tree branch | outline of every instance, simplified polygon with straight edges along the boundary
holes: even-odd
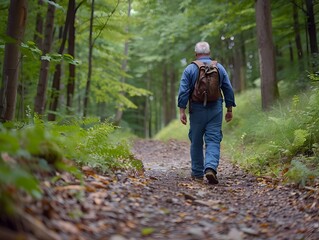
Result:
[[[105,28],[107,26],[108,22],[113,14],[114,14],[120,2],[120,0],[118,0],[116,5],[109,16],[108,17],[102,27],[97,35],[94,39],[92,43],[92,47],[94,45],[96,40],[98,39],[102,32]]]

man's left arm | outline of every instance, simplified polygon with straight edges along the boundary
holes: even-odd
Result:
[[[224,97],[225,103],[227,110],[225,117],[226,122],[227,122],[231,121],[233,116],[232,112],[232,108],[235,107],[236,107],[234,93],[232,86],[227,73],[223,66],[219,66],[221,78],[221,87]]]

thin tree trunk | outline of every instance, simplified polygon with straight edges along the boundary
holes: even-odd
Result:
[[[56,64],[56,65],[53,82],[52,83],[52,88],[51,99],[49,108],[51,112],[51,113],[48,114],[48,120],[51,121],[55,121],[56,117],[56,115],[57,114],[53,113],[57,111],[59,96],[60,96],[60,92],[61,72],[62,74],[61,67],[61,63]],[[73,10],[74,10],[74,0],[70,0],[72,1],[69,1],[66,19],[64,25],[62,37],[62,41],[58,52],[59,54],[63,54],[67,37],[69,31],[69,27]]]
[[[176,94],[175,96],[176,90],[176,83],[175,85],[176,76],[174,67],[173,66],[170,70],[170,97],[169,110],[170,112],[169,117],[169,121],[171,121],[175,119],[176,117]]]
[[[75,21],[76,11],[75,4],[75,0],[70,0],[69,4],[70,9],[72,9],[71,13],[69,30],[68,45],[68,53],[75,58]],[[69,64],[69,75],[67,87],[67,112],[71,114],[71,111],[73,99],[75,87],[75,70],[76,68],[74,64]]]
[[[290,55],[289,53],[290,57],[290,62],[293,63],[294,62],[294,58],[293,47],[291,41],[289,41],[289,51]]]
[[[271,13],[270,8],[270,1],[256,0],[256,17],[257,37],[259,52],[260,71],[261,79],[261,85],[262,107],[263,110],[268,110],[277,98],[279,94],[276,79],[275,55],[273,42],[272,39]]]
[[[318,53],[317,37],[316,32],[316,25],[315,21],[314,12],[313,0],[306,0],[307,16],[308,31],[309,37],[311,54],[313,55]]]
[[[169,122],[169,94],[168,89],[169,91],[168,80],[168,68],[166,62],[163,67],[162,78],[163,85],[162,90],[162,100],[163,118],[163,123],[165,127]]]
[[[124,71],[125,73],[127,66],[127,59],[128,55],[129,45],[128,41],[125,41],[124,48],[124,54],[125,58],[122,62],[122,71]],[[115,116],[114,123],[115,125],[119,125],[123,115],[122,103],[117,110]],[[131,0],[129,0],[128,3],[128,11],[127,13],[129,19],[131,15]],[[125,82],[125,78],[123,76],[120,81],[124,83]],[[127,25],[126,31],[128,34],[129,29]],[[123,94],[125,93],[120,93]]]
[[[146,96],[145,98],[144,117],[144,137],[146,138],[150,138],[152,133],[152,119],[151,104],[151,100],[150,96]],[[147,90],[151,91],[150,90],[152,80],[152,76],[150,71],[149,70],[147,78],[145,79],[145,83]]]
[[[40,116],[44,114],[45,109],[46,95],[48,81],[49,63],[51,63],[47,60],[42,60],[41,62],[41,66],[38,84],[37,89],[37,94],[35,100],[35,104],[34,109],[35,113],[39,114]],[[43,55],[44,55],[50,52],[51,50],[52,43],[53,39],[54,19],[55,12],[55,8],[52,4],[48,4],[48,8],[46,20],[45,34],[44,38]]]
[[[296,5],[297,4],[293,4],[293,25],[295,37],[295,42],[297,50],[297,55],[299,60],[301,60],[303,57],[303,52],[301,40],[300,31],[299,22],[298,9]]]
[[[42,50],[43,46],[43,40],[42,36],[43,32],[43,17],[41,13],[41,9],[40,11],[39,9],[36,18],[36,27],[34,36],[34,40],[38,48]],[[38,3],[39,7],[42,7],[43,3],[43,0],[38,0]]]
[[[86,87],[85,91],[84,102],[83,117],[86,117],[87,115],[89,99],[89,95],[91,82],[92,68],[92,64],[93,46],[93,37],[92,39],[93,29],[94,11],[94,0],[92,0],[91,7],[90,27],[89,32],[90,30],[89,37],[89,47],[88,66],[88,71]]]
[[[241,49],[240,46],[239,46],[235,48],[234,61],[234,74],[232,79],[233,83],[233,85],[232,83],[235,92],[240,92],[241,90],[241,86],[242,78],[241,80],[242,74],[241,75],[242,67],[241,69],[242,63]]]
[[[7,31],[7,35],[15,40],[14,42],[8,43],[5,44],[5,51],[3,73],[3,77],[0,92],[0,117],[1,121],[10,121],[14,119],[15,114],[17,93],[19,68],[21,55],[20,50],[20,44],[23,38],[25,30],[26,25],[27,13],[27,0],[11,0],[9,9]]]
[[[245,50],[246,52],[245,48],[245,44],[242,44],[241,49],[241,72],[240,70],[241,78],[240,76],[241,80],[241,84],[240,89],[241,92],[245,90],[246,86],[245,78],[246,72],[246,65]],[[243,37],[241,34],[240,37],[242,43],[244,42]]]
[[[58,93],[60,86],[61,65],[60,63],[59,63],[57,63],[55,67],[51,89],[51,94],[50,99],[49,110],[52,111],[56,111],[54,110],[57,106],[57,102],[55,98],[58,97]],[[55,119],[55,114],[50,112],[48,114],[48,121],[54,121]],[[62,39],[63,31],[62,27],[60,27],[59,34],[59,41],[63,40]]]

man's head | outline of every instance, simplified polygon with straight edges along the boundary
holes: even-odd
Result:
[[[206,42],[198,42],[195,46],[195,53],[197,57],[200,56],[205,56],[210,55],[210,47],[208,43]]]

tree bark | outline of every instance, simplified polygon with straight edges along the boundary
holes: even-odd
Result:
[[[172,65],[172,68],[170,70],[170,93],[169,110],[169,122],[175,119],[176,117],[176,86],[175,82],[176,78],[176,73],[174,68]]]
[[[295,38],[295,42],[297,50],[297,55],[299,60],[301,60],[303,57],[303,52],[301,40],[300,31],[299,22],[298,17],[299,19],[298,13],[298,9],[296,5],[297,4],[293,4],[293,25]]]
[[[237,40],[235,44],[234,55],[234,73],[232,79],[232,84],[235,92],[239,93],[245,89],[245,46],[242,34],[238,36],[238,42]]]
[[[39,79],[37,89],[37,94],[35,100],[35,102],[34,111],[41,116],[44,114],[46,98],[46,94],[48,81],[49,63],[50,64],[48,60],[41,60],[41,65]],[[48,4],[48,8],[46,20],[45,34],[44,38],[43,55],[45,55],[51,51],[51,49],[53,38],[54,18],[55,12],[55,8],[52,4]]]
[[[270,1],[262,0],[256,0],[255,9],[256,7],[256,20],[257,36],[259,55],[261,82],[262,110],[268,110],[279,96],[276,78],[275,55],[274,47],[272,39],[271,13],[270,8]]]
[[[50,99],[49,110],[51,111],[53,111],[48,113],[48,121],[54,121],[55,119],[55,115],[53,112],[55,108],[56,110],[57,104],[56,96],[57,98],[58,96],[58,92],[60,88],[60,82],[61,68],[61,64],[59,63],[57,63],[55,67],[51,89],[51,94]],[[63,30],[61,26],[60,28],[59,33],[59,41],[63,40],[62,39],[62,35]]]
[[[87,115],[89,99],[89,95],[91,82],[92,68],[92,64],[93,46],[93,36],[92,38],[93,33],[93,29],[94,11],[94,0],[92,0],[91,7],[90,27],[89,32],[90,30],[89,37],[89,47],[88,66],[88,71],[86,87],[85,92],[84,103],[83,108],[84,106],[83,113],[83,117],[86,117]]]
[[[147,96],[145,97],[144,112],[144,137],[146,138],[150,138],[152,135],[152,110],[151,108],[152,104],[151,102],[152,96]],[[147,90],[151,91],[152,76],[150,71],[149,71],[145,80],[145,85]]]
[[[48,115],[48,120],[51,121],[55,121],[56,119],[56,115],[57,114],[53,113],[57,111],[59,97],[60,95],[61,74],[61,63],[57,63],[59,64],[56,64],[54,76],[52,84],[52,88],[51,99],[49,108],[51,112]],[[67,37],[69,31],[69,27],[73,10],[75,5],[74,0],[70,0],[68,6],[67,14],[63,30],[62,39],[60,47],[58,52],[59,54],[63,54]]]
[[[294,61],[294,56],[293,47],[291,41],[289,41],[289,50],[290,62],[293,63]]]
[[[168,95],[169,97],[168,88],[169,90],[168,83],[168,68],[166,63],[163,64],[162,77],[162,103],[163,119],[162,123],[163,123],[165,127],[169,122],[169,102]]]
[[[309,37],[311,54],[314,55],[318,53],[318,49],[316,31],[316,25],[315,21],[314,12],[313,0],[306,0],[307,16],[307,24]]]
[[[34,36],[34,40],[38,48],[42,50],[43,46],[43,40],[42,36],[43,32],[43,17],[40,10],[39,9],[36,18],[36,27]],[[43,4],[43,0],[38,0],[38,4],[41,8]]]
[[[75,0],[71,0],[69,1],[71,12],[69,28],[68,47],[68,53],[75,58],[75,21],[76,11],[75,4]],[[69,64],[69,75],[67,87],[67,113],[71,113],[73,99],[75,87],[75,72],[76,68],[74,64]]]
[[[125,58],[122,62],[122,71],[124,71],[125,73],[127,66],[127,61],[128,55],[129,45],[128,41],[125,41],[124,48],[124,54]],[[115,116],[114,123],[115,125],[119,125],[122,118],[123,114],[122,104],[121,103],[117,110]],[[131,15],[131,0],[129,0],[128,3],[128,10],[127,15],[129,19]],[[123,77],[119,80],[124,83],[125,82],[125,78]],[[129,30],[128,26],[127,25],[126,32],[127,34]],[[123,94],[125,93],[120,93]]]
[[[3,77],[0,92],[0,117],[1,121],[10,121],[14,119],[15,114],[18,82],[19,69],[21,56],[20,49],[20,45],[24,35],[26,25],[27,13],[27,0],[11,0],[9,9],[7,31],[7,35],[14,40],[5,44],[5,51],[3,71]]]

